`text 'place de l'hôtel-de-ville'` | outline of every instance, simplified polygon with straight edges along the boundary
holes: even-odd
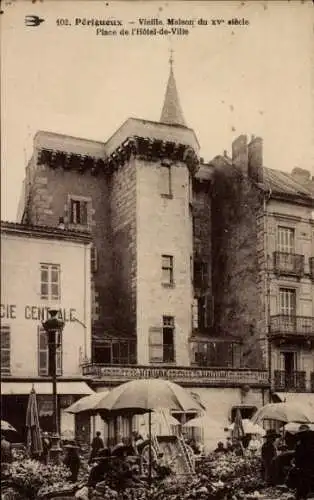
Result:
[[[288,173],[264,166],[262,138],[239,136],[232,142],[232,154],[222,153],[208,162],[199,157],[200,145],[194,132],[185,121],[171,64],[160,122],[129,118],[104,143],[40,130],[35,136],[32,156],[27,166],[18,212],[18,222],[2,222],[1,374],[2,378],[2,416],[22,432],[25,427],[24,417],[30,388],[34,385],[37,394],[41,428],[49,431],[52,424],[51,383],[48,374],[48,348],[42,325],[50,308],[58,309],[65,324],[57,354],[59,418],[61,431],[75,427],[76,437],[89,442],[91,432],[104,423],[81,415],[68,414],[64,409],[83,395],[110,388],[128,380],[151,377],[167,378],[187,388],[199,400],[210,415],[228,425],[240,407],[243,418],[248,418],[260,407],[270,401],[314,399],[314,180],[306,170],[295,168]],[[196,415],[183,413],[174,415],[183,423]],[[121,418],[119,433],[124,433],[124,423]]]

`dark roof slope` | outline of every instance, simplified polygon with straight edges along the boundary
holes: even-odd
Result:
[[[292,175],[288,173],[264,167],[263,168],[263,184],[274,193],[292,195],[302,197],[314,198],[313,197],[312,193],[304,186],[294,179]]]

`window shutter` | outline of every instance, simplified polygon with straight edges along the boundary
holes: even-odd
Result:
[[[48,348],[47,335],[43,327],[39,326],[37,327],[38,331],[38,374],[41,376],[47,376],[48,374]]]
[[[4,375],[9,375],[11,371],[11,345],[10,326],[8,325],[1,325],[1,374]]]
[[[162,328],[156,327],[151,327],[149,330],[149,356],[150,362],[162,362],[163,360],[163,347]]]

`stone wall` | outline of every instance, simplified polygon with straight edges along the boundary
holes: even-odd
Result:
[[[241,168],[218,157],[211,162],[215,167],[213,182],[212,213],[213,269],[213,287],[215,299],[215,331],[221,336],[234,336],[244,339],[243,365],[250,367],[261,368],[263,364],[261,345],[259,341],[262,333],[265,316],[260,292],[263,284],[261,251],[263,251],[263,244],[261,240],[263,233],[262,223],[257,221],[261,208],[261,199],[260,192],[247,177],[248,166],[243,163],[248,156],[241,151],[240,157],[241,163]]]
[[[126,336],[133,334],[136,335],[136,300],[137,254],[136,247],[137,243],[136,232],[136,168],[134,159],[130,158],[130,162],[121,167],[112,174],[109,181],[110,203],[110,212],[112,239],[112,270],[114,277],[112,290],[112,294],[114,303],[114,322],[115,330]]]
[[[98,265],[97,270],[93,275],[94,292],[93,294],[97,301],[93,306],[97,305],[97,312],[102,321],[97,325],[101,332],[106,331],[110,333],[113,329],[114,306],[112,290],[112,274],[111,235],[108,182],[105,176],[93,176],[87,171],[82,174],[78,172],[59,168],[53,169],[46,165],[36,165],[33,160],[26,177],[30,180],[29,187],[29,201],[25,218],[30,224],[57,227],[62,217],[67,228],[69,215],[68,211],[69,195],[90,199],[90,221],[89,230],[91,231],[98,258]]]

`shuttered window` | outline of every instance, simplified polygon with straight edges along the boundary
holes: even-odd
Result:
[[[11,345],[10,330],[10,326],[8,325],[1,325],[1,374],[4,375],[9,375],[11,371]]]
[[[46,332],[42,327],[38,327],[38,374],[41,376],[49,376],[49,357],[48,340],[48,336]],[[57,343],[58,345],[56,349],[56,374],[60,376],[62,373],[62,337],[61,333],[57,332]]]

